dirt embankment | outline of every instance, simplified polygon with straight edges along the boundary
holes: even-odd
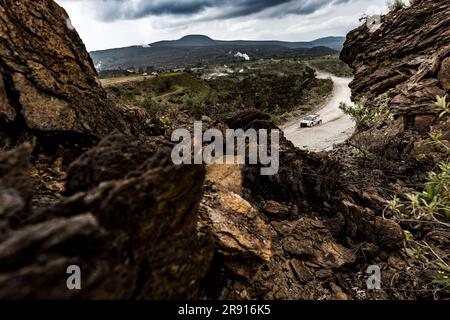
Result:
[[[99,79],[99,80],[103,87],[106,87],[119,84],[130,83],[139,81],[143,81],[150,78],[152,78],[155,76],[128,76],[124,77],[120,77],[108,78]]]

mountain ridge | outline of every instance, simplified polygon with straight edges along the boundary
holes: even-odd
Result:
[[[277,45],[293,49],[300,48],[310,48],[319,46],[323,46],[338,50],[342,49],[343,44],[345,40],[345,37],[337,36],[330,36],[321,38],[311,41],[298,41],[294,42],[290,41],[272,40],[215,40],[208,36],[199,34],[190,34],[192,35],[187,35],[177,40],[165,40],[152,43],[149,44],[150,47],[162,47],[185,46],[200,46],[223,45]]]
[[[189,47],[202,46],[233,45],[242,45],[246,46],[251,45],[275,45],[293,49],[300,48],[311,48],[321,46],[327,47],[336,50],[340,51],[342,48],[346,38],[343,36],[331,36],[320,38],[310,41],[293,41],[271,40],[216,40],[208,36],[199,34],[190,34],[176,40],[164,40],[142,45],[133,45],[122,47],[94,50],[92,50],[88,53],[94,53],[138,47],[150,48],[155,47],[181,47],[185,46]]]
[[[288,58],[310,56],[323,56],[337,54],[339,50],[335,49],[343,45],[345,38],[341,37],[332,37],[322,38],[309,42],[260,41],[244,40],[227,41],[215,40],[203,35],[188,35],[176,40],[170,41],[164,40],[147,45],[133,46],[95,51],[91,51],[90,55],[98,71],[131,68],[139,68],[151,66],[157,69],[166,69],[202,65],[228,63],[235,61],[238,53],[245,53],[253,59],[282,58]]]

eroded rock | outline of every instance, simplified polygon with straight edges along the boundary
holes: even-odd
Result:
[[[367,105],[371,105],[376,97],[387,92],[392,99],[390,107],[393,113],[398,116],[405,116],[429,114],[434,114],[433,102],[437,94],[442,96],[449,92],[448,73],[450,30],[450,3],[445,0],[428,1],[421,0],[408,7],[390,13],[382,17],[379,29],[375,32],[371,33],[368,27],[364,24],[347,35],[347,40],[341,53],[341,59],[350,65],[354,69],[355,79],[351,84],[353,100],[358,101],[364,98],[368,100]]]
[[[22,223],[13,230],[5,226],[7,232],[0,237],[1,283],[0,296],[4,298],[81,298],[128,299],[132,298],[165,299],[195,297],[201,281],[208,269],[212,258],[212,250],[207,236],[200,236],[196,234],[197,209],[202,193],[204,170],[203,166],[173,166],[168,153],[160,152],[131,168],[127,162],[127,157],[116,157],[115,161],[123,163],[121,174],[104,182],[93,180],[89,188],[70,197],[62,199],[50,207],[28,212]],[[72,264],[80,266],[83,271],[84,290],[74,293],[65,287],[65,269]],[[0,190],[0,197],[9,200],[0,204],[1,211],[11,216],[17,208],[21,208],[21,197],[14,190],[14,179],[7,189]],[[101,152],[106,144],[115,138],[105,138],[104,142],[83,157],[88,162],[106,163],[108,157],[124,149],[120,142],[109,146],[111,151],[103,154],[107,159],[101,159]],[[89,166],[80,166],[78,172],[82,176],[87,174],[82,172],[91,170]],[[123,137],[132,147],[137,140]],[[43,286],[47,290],[40,291]]]
[[[178,166],[171,164],[168,139],[148,135],[156,134],[148,114],[138,107],[118,107],[108,102],[96,79],[95,71],[84,47],[63,10],[51,1],[0,1],[0,36],[5,39],[0,46],[0,143],[10,148],[22,141],[38,137],[31,164],[29,160],[32,147],[27,145],[0,154],[0,298],[62,299],[67,298],[94,299],[337,299],[361,298],[354,288],[365,288],[364,269],[371,262],[383,268],[385,285],[403,287],[402,278],[397,276],[403,269],[408,289],[414,292],[431,282],[416,282],[418,269],[410,269],[402,251],[403,233],[398,224],[380,217],[386,201],[370,189],[360,190],[343,172],[342,163],[326,154],[314,154],[299,150],[281,137],[280,172],[273,176],[261,176],[259,166]],[[365,66],[358,53],[342,53],[352,60],[360,80],[367,73],[374,77],[354,84],[355,96],[363,93],[376,94],[390,88],[402,89],[411,83],[419,107],[424,96],[446,88],[446,51],[426,51],[444,45],[448,18],[442,17],[434,27],[444,39],[424,40],[425,32],[420,31],[404,41],[405,51],[392,51],[403,33],[385,33],[386,23],[378,24],[368,36],[362,36],[362,48],[373,40],[368,37],[380,37],[383,51],[378,58],[375,47],[368,47],[371,64]],[[268,115],[249,110],[227,122],[231,128],[277,129]],[[66,289],[67,269],[71,264],[81,267],[83,291],[71,291]],[[391,74],[392,65],[383,66],[383,59],[395,52],[394,59],[404,73]],[[438,18],[447,6],[446,2],[436,0],[429,8],[436,9]],[[385,298],[401,298],[405,296],[383,291],[378,295]],[[408,30],[408,25],[389,16],[393,25]],[[359,39],[349,37],[349,45],[360,49]],[[411,103],[400,93],[396,101]],[[410,55],[413,49],[422,52],[418,57]],[[435,235],[430,241],[440,241],[444,236]],[[39,35],[30,39],[23,31]],[[398,19],[405,20],[406,15],[400,11]],[[428,12],[416,7],[413,13]],[[106,135],[98,145],[96,139]],[[430,32],[432,22],[425,25]],[[114,130],[122,132],[108,136]],[[61,195],[64,186],[66,198]]]
[[[17,132],[8,131],[11,144],[31,130],[37,136],[49,134],[62,139],[75,133],[90,136],[102,137],[116,130],[126,133],[137,134],[145,129],[150,117],[142,110],[130,116],[131,112],[108,101],[105,93],[97,79],[96,71],[83,43],[74,29],[66,12],[52,0],[42,0],[38,1],[24,0],[19,1],[5,0],[1,2],[0,19],[0,36],[3,40],[0,45],[0,117],[2,125],[14,128]]]

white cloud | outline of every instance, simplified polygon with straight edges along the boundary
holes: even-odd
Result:
[[[385,0],[351,0],[345,3],[326,6],[309,14],[296,14],[274,15],[273,10],[281,10],[282,6],[270,8],[259,13],[241,17],[233,18],[209,19],[220,14],[220,8],[211,7],[194,15],[150,15],[137,19],[105,21],[98,18],[98,12],[93,11],[93,6],[86,6],[86,1],[80,0],[55,0],[66,9],[70,16],[73,25],[77,30],[89,50],[94,50],[112,48],[149,43],[165,39],[170,40],[177,39],[188,34],[204,34],[216,39],[229,40],[241,39],[250,40],[279,40],[294,41],[311,40],[330,35],[344,35],[353,28],[360,24],[359,19],[364,14],[379,10],[385,11]],[[324,0],[294,0],[302,4],[306,1],[329,2]],[[139,1],[133,0],[136,6]],[[292,4],[288,4],[290,9]]]

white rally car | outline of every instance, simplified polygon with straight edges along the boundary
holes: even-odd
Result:
[[[309,115],[305,117],[304,118],[300,123],[300,127],[313,127],[317,125],[321,125],[322,124],[322,120],[320,117],[320,115]]]

